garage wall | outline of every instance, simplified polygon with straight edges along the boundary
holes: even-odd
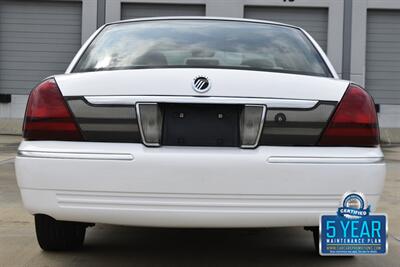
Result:
[[[384,10],[368,10],[367,15],[366,59],[366,63],[365,84],[366,88],[373,97],[376,103],[381,104],[400,104],[400,11]]]
[[[74,55],[81,45],[82,11],[82,2],[38,1],[0,1],[0,93],[26,94],[42,79],[50,75],[57,73],[63,73]]]
[[[285,23],[294,25],[299,26],[304,29],[317,41],[324,51],[327,51],[328,22],[328,8],[305,8],[283,7],[274,7],[252,6],[245,6],[244,13],[244,17],[247,18],[267,20]]]
[[[205,5],[196,5],[174,4],[155,4],[133,3],[122,3],[121,8],[121,19],[128,19],[144,17],[165,16],[205,16]]]
[[[381,132],[381,139],[388,143],[400,143],[400,44],[400,1],[396,0],[352,0],[353,8],[352,7],[351,40],[351,80],[365,87],[371,94],[379,107],[378,115]]]

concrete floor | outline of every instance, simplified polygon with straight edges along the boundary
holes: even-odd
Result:
[[[386,212],[389,216],[389,254],[385,256],[360,256],[351,258],[337,257],[319,257],[314,253],[311,233],[305,231],[301,228],[280,228],[260,230],[192,230],[170,229],[152,229],[103,225],[98,225],[88,230],[84,247],[81,251],[71,252],[44,252],[37,246],[34,230],[33,217],[23,210],[15,178],[13,159],[19,139],[15,137],[0,136],[0,266],[186,266],[295,266],[400,266],[400,211],[399,207],[400,199],[400,148],[390,147],[385,149],[385,153],[388,164],[388,173],[384,193],[379,206],[379,212]]]

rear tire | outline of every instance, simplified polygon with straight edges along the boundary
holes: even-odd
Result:
[[[319,256],[319,242],[320,238],[319,233],[319,227],[304,227],[305,230],[310,231],[311,231],[313,235],[313,238],[315,251]],[[355,256],[353,255],[341,255],[341,257],[352,258]]]
[[[35,217],[35,222],[36,234],[38,242],[41,248],[46,251],[65,250],[71,250],[80,248],[83,245],[86,229],[87,224],[76,222],[60,221],[56,220],[49,216],[41,214],[37,214]]]
[[[312,232],[314,245],[315,251],[318,255],[319,253],[319,227],[304,227],[305,230],[310,231]]]
[[[315,250],[318,255],[319,253],[319,240],[320,238],[319,233],[319,229],[318,227],[314,227],[312,230],[314,245]]]

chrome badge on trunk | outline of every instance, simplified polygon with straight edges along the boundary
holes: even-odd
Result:
[[[201,93],[207,92],[210,89],[211,85],[211,84],[208,78],[204,76],[199,76],[193,79],[192,86],[195,91]]]

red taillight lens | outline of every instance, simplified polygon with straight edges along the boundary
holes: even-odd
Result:
[[[27,105],[23,129],[23,135],[26,140],[52,140],[75,141],[82,140],[82,137],[69,109],[66,104],[60,91],[54,79],[48,79],[37,86],[30,94]]]
[[[348,88],[337,108],[327,127],[323,133],[321,138],[319,144],[325,146],[375,146],[379,144],[379,133],[378,122],[374,103],[370,95],[363,89],[355,85],[351,84]]]

